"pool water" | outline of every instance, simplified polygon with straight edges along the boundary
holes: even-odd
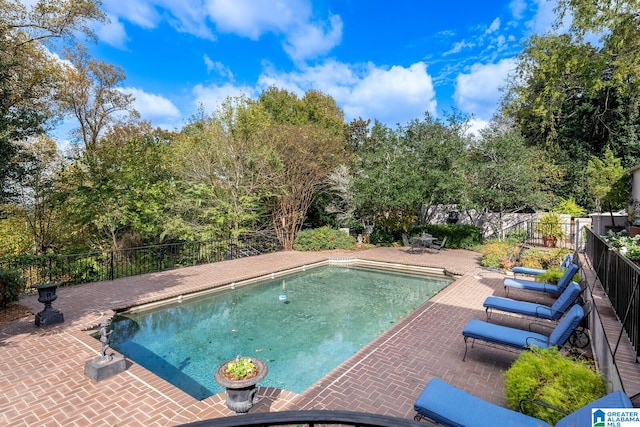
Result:
[[[225,290],[143,311],[131,312],[115,316],[110,346],[199,400],[225,390],[212,379],[216,367],[238,355],[260,358],[268,364],[268,375],[259,385],[286,389],[297,393],[301,393],[399,320],[407,315],[450,283],[452,279],[442,276],[428,276],[354,267],[324,266],[261,282]]]

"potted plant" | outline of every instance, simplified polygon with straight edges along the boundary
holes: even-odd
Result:
[[[547,247],[555,247],[558,240],[560,239],[564,239],[566,236],[562,228],[560,216],[554,212],[549,212],[541,217],[536,229],[537,232],[542,235],[544,245]]]
[[[258,400],[256,384],[267,376],[268,370],[266,364],[260,359],[237,356],[236,358],[228,361],[217,368],[214,374],[215,381],[226,389],[226,403],[228,408],[238,413],[246,413]]]

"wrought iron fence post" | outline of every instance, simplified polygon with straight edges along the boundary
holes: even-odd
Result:
[[[110,251],[109,252],[110,257],[109,264],[110,262],[109,271],[109,280],[114,280],[114,251],[112,250]]]

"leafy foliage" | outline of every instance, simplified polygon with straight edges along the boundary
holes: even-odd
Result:
[[[503,213],[522,211],[543,205],[547,202],[544,190],[545,168],[543,163],[544,155],[537,150],[527,147],[521,135],[515,129],[503,128],[495,125],[483,132],[481,140],[474,143],[468,150],[465,177],[468,184],[468,196],[472,207],[485,211]]]
[[[492,240],[485,243],[481,250],[482,257],[480,262],[483,267],[494,268],[510,268],[513,261],[518,251],[518,247],[506,241]]]
[[[463,127],[456,116],[449,117],[449,124],[435,119],[426,113],[422,120],[413,120],[405,126],[399,126],[396,131],[377,122],[373,127],[370,138],[366,138],[363,144],[358,146],[353,187],[355,192],[356,214],[370,224],[374,224],[378,230],[383,229],[388,233],[397,236],[408,231],[417,218],[422,204],[449,203],[458,201],[463,191],[463,182],[458,173],[463,156],[466,140],[463,134]]]
[[[251,378],[257,374],[257,368],[255,364],[250,358],[238,356],[234,361],[228,362],[224,373],[228,375],[233,379],[239,380]]]
[[[341,231],[324,226],[316,229],[302,230],[298,233],[293,249],[300,251],[315,251],[320,250],[343,249],[352,250],[356,248],[356,242],[355,238]]]
[[[463,224],[429,224],[424,226],[419,226],[412,229],[410,235],[418,235],[424,232],[428,233],[440,240],[447,236],[446,247],[451,248],[475,249],[483,243],[482,229],[473,225]]]
[[[561,198],[553,210],[558,213],[570,215],[570,216],[575,218],[584,216],[587,211],[582,207],[578,205],[573,197],[568,198]]]
[[[26,171],[21,168],[20,162],[24,161],[24,151],[16,142],[32,136],[42,134],[50,128],[57,116],[56,106],[53,97],[57,90],[61,81],[61,75],[59,71],[59,61],[52,61],[50,52],[45,45],[55,39],[71,40],[80,33],[93,34],[89,24],[93,21],[103,21],[106,15],[99,9],[99,2],[92,0],[41,0],[34,2],[22,2],[10,0],[0,2],[0,67],[0,159],[0,202],[15,195],[10,183],[22,180]]]
[[[519,258],[519,262],[521,266],[533,268],[546,269],[552,268],[554,267],[559,268],[568,253],[570,253],[570,250],[560,248],[556,248],[551,250],[542,250],[533,248],[523,251]]]
[[[545,237],[559,239],[564,239],[565,235],[561,223],[561,218],[556,212],[550,212],[543,215],[536,226],[536,232],[540,234]]]
[[[24,280],[19,272],[17,271],[0,268],[0,308],[4,308],[10,303],[18,300],[24,286]]]
[[[505,382],[505,395],[508,406],[519,411],[521,401],[542,401],[557,408],[566,413],[570,413],[603,396],[606,392],[606,384],[604,378],[598,373],[587,362],[564,357],[556,348],[542,349],[533,346],[530,351],[523,352],[516,361],[504,374]],[[524,413],[553,424],[565,415],[541,405],[524,404]]]

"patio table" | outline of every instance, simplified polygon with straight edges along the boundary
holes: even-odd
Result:
[[[424,252],[424,249],[431,246],[431,244],[438,239],[430,235],[424,235],[422,236],[416,236],[411,238],[411,242],[420,246],[421,248],[421,253]]]

